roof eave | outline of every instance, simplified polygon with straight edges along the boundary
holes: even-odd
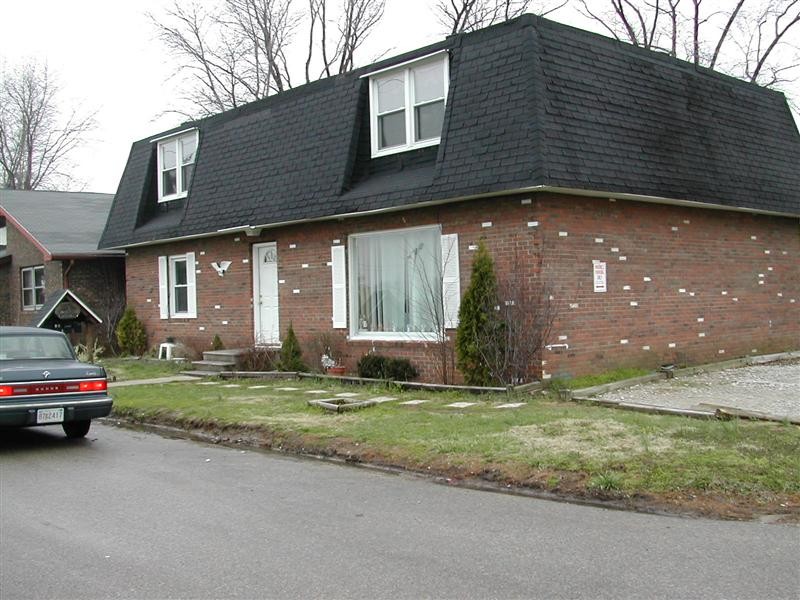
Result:
[[[349,219],[384,214],[500,196],[505,196],[530,193],[548,193],[641,202],[745,213],[794,218],[800,218],[800,213],[788,213],[758,209],[654,196],[598,190],[590,190],[542,185],[532,186],[443,199],[372,210],[337,214],[307,219],[302,219],[254,225],[249,224],[190,235],[139,242],[110,247],[109,250],[124,250],[130,248],[142,247],[187,240],[214,237],[221,235],[240,233],[252,237],[258,237],[262,230],[266,230],[310,223]]]

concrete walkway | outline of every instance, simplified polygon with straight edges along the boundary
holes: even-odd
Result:
[[[781,418],[800,419],[800,361],[792,361],[739,367],[637,385],[596,396],[602,400],[713,413],[718,408],[727,408],[764,413]]]
[[[159,384],[178,382],[197,381],[196,377],[181,375],[177,375],[173,376],[169,376],[157,378],[137,380],[130,380],[111,382],[107,383],[109,388],[118,387],[122,387],[138,385]]]

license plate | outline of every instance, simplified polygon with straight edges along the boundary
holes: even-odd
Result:
[[[54,423],[60,423],[64,421],[64,407],[58,408],[37,409],[37,424]]]

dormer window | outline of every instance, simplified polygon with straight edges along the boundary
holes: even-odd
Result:
[[[440,140],[449,81],[447,52],[440,53],[385,70],[370,74],[370,97],[372,156],[376,157],[438,144]]]
[[[180,198],[186,197],[191,182],[198,145],[198,134],[196,130],[174,136],[158,141],[158,186],[159,202],[164,202]]]

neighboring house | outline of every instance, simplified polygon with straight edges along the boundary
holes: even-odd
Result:
[[[41,326],[66,331],[74,342],[100,337],[105,341],[109,332],[109,327],[125,304],[124,252],[117,250],[98,250],[98,243],[114,197],[109,194],[66,192],[0,190],[0,324]]]
[[[497,26],[448,38],[443,42],[163,132],[134,143],[100,246],[127,250],[127,300],[144,322],[153,346],[169,337],[203,350],[217,334],[228,348],[279,342],[291,322],[307,352],[322,333],[339,338],[345,364],[352,370],[360,356],[371,351],[410,358],[426,379],[435,379],[438,356],[426,300],[431,287],[444,296],[443,318],[452,337],[477,242],[484,240],[495,261],[498,281],[514,280],[532,294],[545,289],[557,310],[547,348],[533,368],[543,376],[584,374],[624,365],[656,366],[665,363],[694,363],[798,347],[800,336],[800,235],[800,136],[783,95],[678,60],[529,15]]]

